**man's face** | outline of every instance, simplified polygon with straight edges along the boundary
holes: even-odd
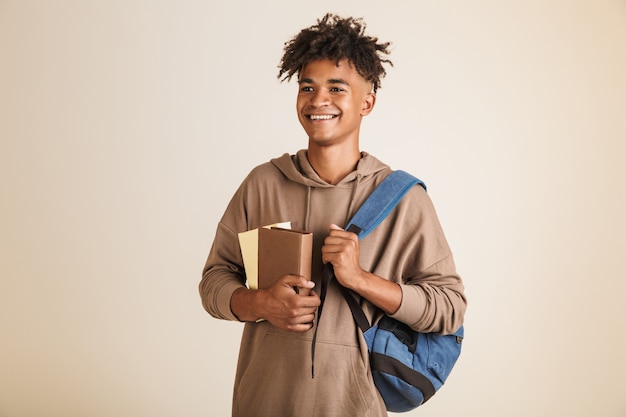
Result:
[[[304,66],[299,75],[299,90],[296,104],[299,121],[309,137],[309,145],[328,146],[349,141],[358,142],[360,125],[362,117],[370,113],[374,105],[375,96],[371,91],[371,84],[365,80],[347,60],[340,61],[338,66],[334,61],[324,59],[311,62]]]

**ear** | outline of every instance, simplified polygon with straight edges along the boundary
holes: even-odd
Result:
[[[368,93],[367,93],[363,100],[361,108],[361,113],[360,111],[361,116],[366,116],[370,114],[374,107],[376,100],[376,94],[372,92]]]

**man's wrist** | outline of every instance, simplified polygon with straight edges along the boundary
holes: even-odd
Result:
[[[231,311],[241,322],[253,321],[257,321],[261,318],[261,314],[258,310],[259,303],[257,301],[258,297],[261,295],[259,290],[253,290],[243,287],[236,290],[231,297]]]

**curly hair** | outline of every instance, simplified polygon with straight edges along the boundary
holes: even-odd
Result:
[[[323,18],[317,20],[317,24],[302,30],[289,41],[284,44],[284,54],[279,65],[278,78],[282,81],[291,79],[293,75],[297,75],[307,63],[321,59],[327,59],[338,62],[346,58],[351,63],[362,77],[373,84],[374,93],[381,85],[380,81],[386,74],[383,64],[394,65],[391,61],[384,56],[389,54],[390,42],[378,43],[378,38],[364,35],[366,24],[362,19],[353,17],[343,18],[328,12]]]

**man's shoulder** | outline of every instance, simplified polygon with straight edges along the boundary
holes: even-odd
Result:
[[[246,177],[245,182],[250,183],[265,182],[273,180],[278,180],[285,177],[281,170],[276,164],[276,160],[284,158],[288,158],[292,157],[288,154],[284,154],[283,156],[276,158],[270,160],[259,164],[255,166],[251,169]]]
[[[244,183],[252,183],[265,182],[279,175],[280,171],[272,164],[270,162],[266,162],[253,167],[249,172],[245,179]]]

